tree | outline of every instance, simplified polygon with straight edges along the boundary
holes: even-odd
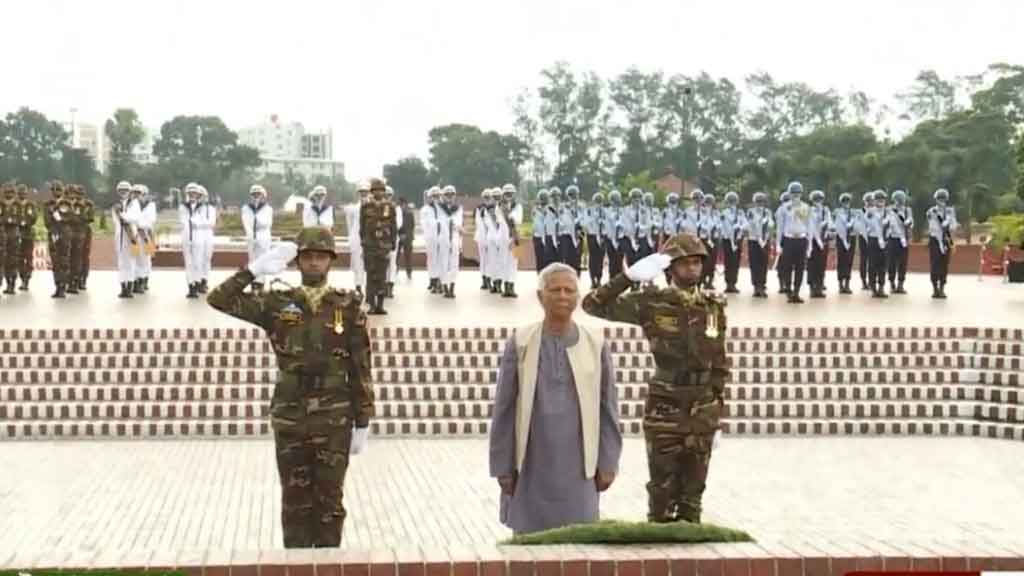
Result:
[[[898,99],[904,103],[906,116],[916,120],[938,120],[951,113],[956,112],[959,108],[956,102],[956,88],[954,84],[941,78],[934,70],[923,70],[917,76],[914,83],[907,92],[898,95]]]
[[[108,165],[108,174],[111,184],[126,178],[129,173],[138,167],[133,158],[133,149],[145,138],[145,131],[135,110],[130,108],[120,108],[114,111],[113,117],[106,121],[104,128],[105,134],[111,145],[110,158]]]
[[[524,90],[515,97],[512,109],[514,115],[513,134],[522,144],[524,158],[520,158],[517,167],[521,170],[525,168],[526,174],[536,184],[545,179],[550,168],[546,160],[542,144],[540,140],[541,130],[539,122],[534,118],[536,105],[528,90]]]
[[[161,134],[154,145],[154,153],[159,159],[159,163],[176,182],[195,181],[202,182],[213,194],[214,188],[230,177],[233,172],[253,168],[260,164],[259,153],[255,149],[238,144],[238,135],[227,128],[218,116],[177,116],[162,125]]]
[[[988,111],[993,110],[1003,113],[1011,124],[1020,129],[1024,123],[1024,66],[1001,63],[989,65],[988,72],[997,77],[990,87],[980,90],[972,94],[972,104],[975,109]]]
[[[428,134],[430,145],[430,163],[432,167],[432,180],[439,183],[454,185],[461,194],[477,195],[485,188],[519,182],[519,175],[511,152],[507,147],[513,140],[496,132],[482,132],[478,127],[464,124],[452,124],[433,128]]]
[[[55,177],[68,179],[59,163],[69,139],[69,134],[56,122],[50,120],[43,114],[23,106],[17,112],[9,113],[1,124],[5,126],[0,131],[0,158],[4,159],[0,165],[0,176],[3,180],[14,179],[37,188],[42,188],[46,181]]]
[[[410,200],[420,204],[423,200],[422,195],[424,191],[432,185],[428,168],[420,158],[413,156],[409,156],[398,160],[395,164],[386,164],[383,168],[383,175],[395,192],[396,196],[408,201]]]
[[[1018,197],[1024,200],[1024,133],[1020,133],[1017,137],[1016,168],[1016,192]]]

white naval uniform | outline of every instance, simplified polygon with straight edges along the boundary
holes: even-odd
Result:
[[[303,214],[303,227],[321,227],[333,230],[334,222],[334,213],[333,206],[325,203],[322,207],[314,207],[310,202],[304,205]]]
[[[138,224],[139,231],[144,232],[146,238],[155,243],[154,230],[157,219],[157,203],[150,199],[140,203],[140,218]],[[150,275],[152,268],[152,255],[147,252],[145,244],[140,244],[139,255],[136,260],[135,278],[146,278]],[[142,235],[140,234],[140,243],[142,243]]]
[[[137,257],[132,254],[132,243],[129,229],[138,226],[141,219],[141,211],[137,200],[129,198],[124,200],[119,200],[121,214],[119,218],[116,210],[112,210],[115,236],[114,236],[119,282],[124,283],[133,282],[136,278]]]
[[[199,204],[198,211],[200,215],[200,225],[197,236],[199,239],[200,244],[199,248],[200,260],[198,269],[200,274],[198,281],[208,280],[209,275],[212,265],[212,260],[214,248],[214,242],[215,230],[217,222],[217,211],[216,207],[205,201]]]
[[[394,283],[397,272],[397,259],[398,251],[397,247],[400,241],[396,236],[395,248],[389,252],[389,264],[386,273],[386,282],[390,283]],[[403,223],[403,210],[401,206],[392,201],[391,203],[394,210],[397,230],[401,230]]]
[[[518,270],[518,262],[516,252],[515,238],[518,234],[518,227],[523,218],[523,209],[521,204],[517,203],[509,209],[496,208],[498,228],[496,235],[498,239],[498,251],[496,267],[498,271],[498,277],[503,281],[511,284],[515,283]]]
[[[437,222],[435,206],[430,203],[426,203],[420,210],[420,220],[425,247],[426,261],[428,275],[431,280],[439,279],[440,275],[437,271],[437,254],[436,250],[437,236]]]
[[[356,202],[346,206],[344,210],[349,237],[350,266],[354,277],[354,285],[361,290],[365,285],[365,266],[363,260],[359,225],[361,202]]]
[[[247,242],[248,256],[248,261],[250,265],[265,253],[269,252],[271,245],[271,233],[273,221],[273,208],[269,203],[263,202],[256,208],[250,203],[243,205],[241,209],[241,218]],[[263,283],[267,281],[266,276],[255,277],[254,282]]]

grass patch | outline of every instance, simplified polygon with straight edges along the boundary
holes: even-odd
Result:
[[[502,543],[512,545],[587,544],[692,543],[723,542],[748,542],[753,540],[747,532],[710,524],[694,524],[683,521],[672,523],[631,522],[612,520],[604,520],[594,523],[580,524],[515,536]]]

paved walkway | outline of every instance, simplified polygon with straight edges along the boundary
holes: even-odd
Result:
[[[788,305],[782,296],[774,293],[774,278],[770,279],[771,293],[767,300],[752,299],[743,269],[740,284],[744,293],[730,297],[728,310],[730,325],[745,326],[770,325],[807,326],[861,325],[884,326],[981,326],[1012,327],[1024,325],[1024,285],[1004,283],[990,276],[979,282],[976,276],[953,276],[947,286],[948,301],[930,299],[931,286],[927,275],[913,274],[908,278],[908,295],[890,297],[886,300],[871,299],[865,291],[840,297],[833,283],[825,300],[807,299],[806,305]],[[244,324],[213,310],[202,300],[185,300],[184,277],[182,271],[158,271],[150,278],[151,293],[125,302],[115,297],[119,289],[116,273],[99,271],[90,275],[89,291],[61,301],[49,298],[53,286],[48,273],[37,274],[30,292],[0,297],[0,328],[99,327],[162,327],[239,326]],[[507,299],[479,291],[480,278],[476,270],[460,274],[454,301],[426,293],[426,273],[416,271],[411,281],[402,276],[396,285],[396,299],[387,301],[388,317],[370,317],[374,325],[517,325],[542,316],[534,296],[538,279],[535,272],[521,272],[516,287],[519,299]],[[331,272],[332,284],[351,287],[351,274],[343,271]],[[290,271],[282,277],[292,284],[299,284],[298,272]],[[232,272],[215,270],[211,279],[214,284]],[[582,279],[581,286],[586,288],[590,281]],[[587,316],[579,311],[580,320]]]
[[[867,438],[765,439],[725,438],[714,456],[706,499],[706,520],[748,530],[760,542],[810,541],[822,549],[949,548],[984,545],[1024,556],[1024,535],[1019,528],[1024,509],[1024,449],[1019,442],[960,438]],[[16,552],[22,559],[58,549],[79,558],[126,550],[248,550],[281,548],[279,490],[270,441],[134,441],[128,448],[123,442],[3,443],[0,451],[0,566]],[[347,521],[343,543],[346,548],[421,547],[426,550],[494,543],[510,534],[497,521],[497,484],[487,476],[486,440],[371,440],[368,453],[355,457],[346,486]],[[602,501],[604,517],[641,520],[646,511],[646,463],[641,440],[627,439],[619,478]]]

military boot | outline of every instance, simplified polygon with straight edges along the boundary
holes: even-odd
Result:
[[[454,289],[454,283],[450,283],[445,286],[444,295],[446,298],[453,299],[455,298]]]
[[[385,296],[386,298],[393,299],[394,297],[394,283],[389,281],[386,285],[386,289]]]
[[[148,283],[149,277],[148,276],[142,278],[142,285],[143,291],[148,293]]]
[[[62,283],[57,283],[55,293],[50,296],[53,298],[57,298],[62,299],[66,298],[65,285]]]
[[[207,279],[203,278],[205,279],[201,280],[198,286],[198,291],[203,294],[207,293],[208,289],[208,284]]]
[[[66,294],[79,294],[78,285],[78,279],[75,277],[69,277],[66,286]]]
[[[872,297],[877,298],[888,298],[888,296],[884,290],[885,285],[883,281],[877,283],[873,292]]]
[[[489,277],[487,276],[482,276],[482,284],[480,288],[482,290],[490,290],[491,286],[491,282]]]
[[[383,305],[385,297],[384,293],[377,294],[377,315],[386,315],[389,313],[384,309]]]
[[[4,291],[4,294],[15,294],[15,289],[16,281],[14,277],[7,277],[6,282],[7,287]]]
[[[17,288],[21,291],[27,291],[29,288],[29,282],[28,278],[23,277],[21,280],[21,284],[19,288]]]
[[[121,282],[121,291],[118,297],[124,299],[128,299],[133,298],[132,289],[132,282]]]
[[[495,279],[491,286],[490,293],[494,294],[498,294],[502,293],[503,281]]]
[[[142,286],[142,280],[143,279],[139,278],[134,280],[132,287],[133,294],[138,294],[140,295],[145,293]]]
[[[811,287],[810,293],[810,297],[815,299],[826,298],[821,286],[816,285]]]
[[[199,285],[197,282],[189,284],[188,292],[186,298],[195,299],[199,297],[198,289]]]
[[[83,292],[87,290],[86,285],[87,275],[84,275],[79,278],[78,283],[78,289]]]
[[[896,288],[893,292],[897,294],[905,294],[907,293],[904,288],[904,283],[903,281],[899,281]]]
[[[437,294],[441,293],[440,280],[436,278],[432,278],[429,285],[428,289],[431,294]]]
[[[514,287],[514,283],[507,282],[504,284],[505,288],[503,297],[508,298],[517,298],[518,296],[515,291]]]
[[[945,292],[944,289],[946,282],[944,281],[940,281],[938,286],[938,298],[942,299],[946,299],[947,297]]]
[[[933,281],[932,284],[933,288],[933,292],[931,298],[936,299],[940,298],[940,293],[939,282],[937,281]]]

